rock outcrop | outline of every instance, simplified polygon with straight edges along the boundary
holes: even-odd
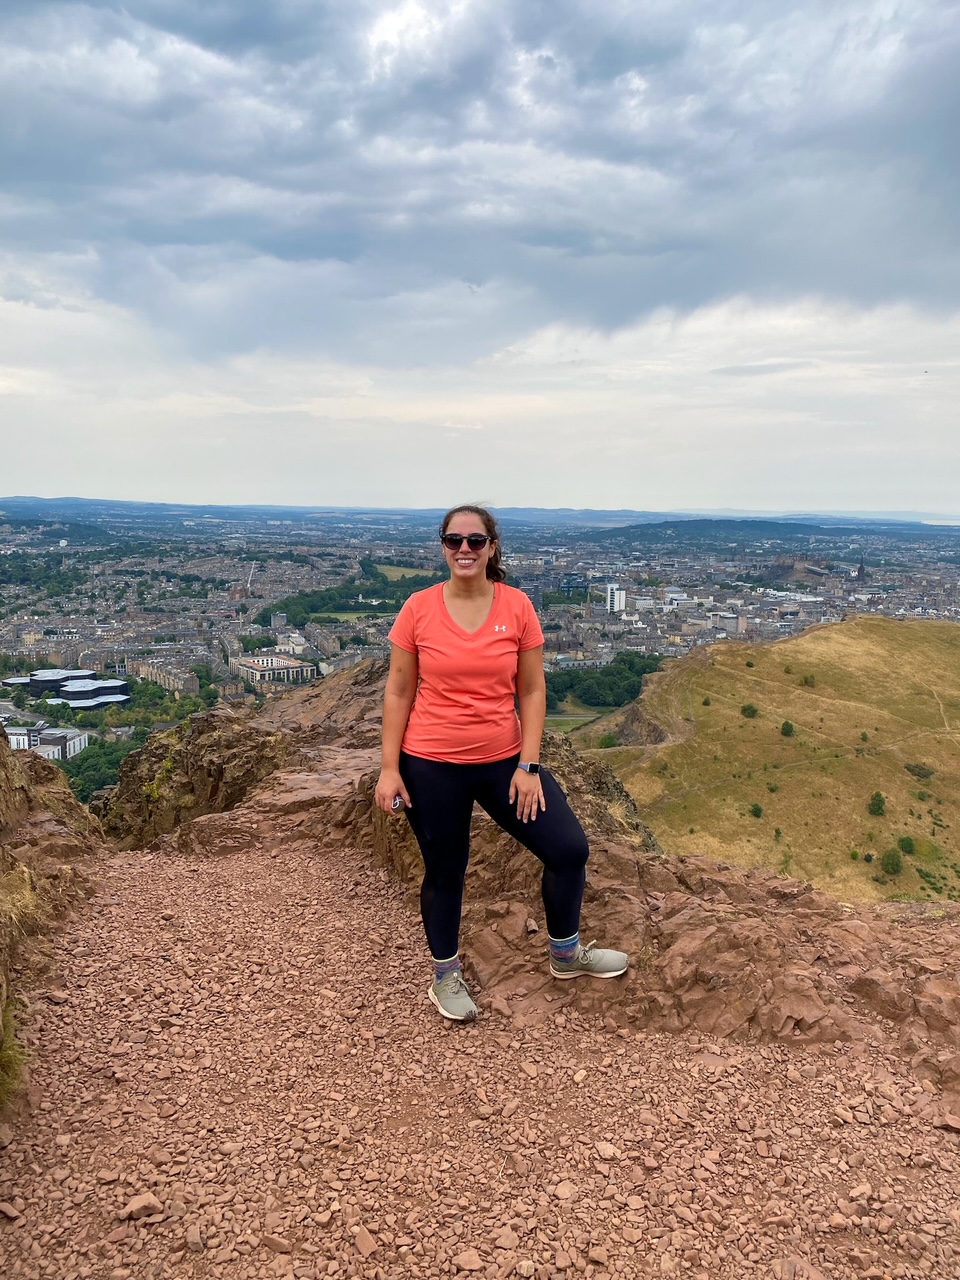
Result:
[[[248,712],[217,708],[161,734],[152,735],[141,749],[125,759],[118,783],[99,808],[104,830],[123,850],[142,847],[158,836],[175,830],[180,824],[208,813],[227,811],[240,801],[252,786],[284,764],[290,750],[289,736],[256,727]]]
[[[0,1013],[5,1008],[9,994],[10,964],[20,939],[88,891],[89,872],[95,860],[106,852],[100,827],[96,819],[75,799],[61,769],[31,752],[14,753],[0,734]],[[4,1029],[0,1023],[0,1050],[3,1046]]]
[[[232,810],[260,780],[300,759],[309,761],[320,747],[332,746],[358,750],[375,748],[379,743],[381,706],[386,669],[385,662],[368,662],[269,702],[261,711],[221,707],[194,717],[165,733],[152,735],[142,749],[125,758],[118,783],[95,806],[105,831],[123,850],[142,847],[198,817]]]

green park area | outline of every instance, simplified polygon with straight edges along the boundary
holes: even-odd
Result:
[[[261,611],[254,620],[261,626],[269,626],[272,613],[283,612],[291,626],[300,628],[324,616],[333,617],[339,620],[352,620],[363,617],[395,614],[410,595],[441,580],[439,574],[428,574],[392,566],[379,567],[371,560],[360,560],[361,575],[337,586],[313,591],[302,590],[273,603]]]

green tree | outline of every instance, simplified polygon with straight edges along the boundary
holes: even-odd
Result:
[[[263,634],[257,635],[247,634],[239,637],[242,646],[245,653],[254,654],[260,650],[266,648],[273,648],[276,644],[276,637],[269,634]]]
[[[619,740],[616,734],[611,732],[602,734],[597,745],[604,749],[615,747],[619,745]]]
[[[880,865],[883,872],[888,875],[893,876],[899,875],[903,869],[903,862],[901,854],[897,849],[889,849],[881,856]]]
[[[903,835],[898,840],[897,844],[901,852],[908,855],[913,855],[916,850],[914,838],[908,835]]]
[[[762,818],[764,812],[762,807],[758,802],[751,805],[749,812],[755,818]]]
[[[759,714],[758,708],[752,703],[741,705],[741,715],[749,719],[756,718]]]
[[[885,796],[879,791],[875,791],[871,796],[867,806],[868,812],[871,816],[885,816]]]
[[[926,780],[932,777],[935,771],[930,767],[922,763],[919,762],[915,763],[908,763],[904,765],[904,769],[920,780]]]
[[[147,730],[139,730],[131,738],[110,742],[100,739],[93,739],[85,750],[67,762],[58,762],[69,778],[71,787],[79,800],[86,804],[95,792],[103,787],[115,784],[119,776],[120,764],[125,757],[143,744],[147,735]]]
[[[792,737],[795,733],[795,726],[791,721],[785,720],[781,726],[780,732],[783,737]]]

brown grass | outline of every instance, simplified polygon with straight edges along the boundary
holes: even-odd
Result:
[[[23,936],[34,927],[38,919],[39,907],[28,869],[19,863],[14,863],[0,877],[0,949],[3,953],[0,960],[7,965],[11,954]],[[8,1000],[2,1012],[2,1033],[0,1037],[0,1111],[7,1105],[18,1089],[25,1058],[23,1051],[17,1040],[12,1000]]]
[[[19,1090],[26,1061],[26,1055],[17,1038],[13,1002],[9,1000],[2,1014],[2,1037],[0,1037],[0,1113],[13,1099]]]
[[[960,625],[929,621],[859,617],[766,646],[719,644],[670,665],[644,692],[643,708],[672,735],[663,747],[616,748],[596,753],[619,772],[664,846],[671,853],[700,853],[748,866],[763,865],[810,880],[844,899],[870,901],[896,896],[960,899]],[[904,873],[879,885],[879,856],[903,834],[915,837],[917,854],[904,857]],[[874,790],[886,796],[886,816],[870,817],[866,806]],[[928,782],[918,780],[903,768],[917,761],[935,770]],[[753,702],[761,714],[747,720],[739,708]],[[797,726],[792,739],[780,735],[784,719]],[[754,803],[763,807],[762,818],[750,816]],[[604,720],[591,725],[593,735],[605,730]],[[866,852],[876,855],[872,865],[862,860]]]

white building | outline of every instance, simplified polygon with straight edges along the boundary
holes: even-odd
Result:
[[[313,680],[317,674],[316,666],[285,655],[263,653],[256,655],[230,658],[229,667],[231,673],[252,684],[268,682],[275,683],[301,683]]]
[[[622,589],[616,584],[607,584],[606,589],[606,609],[608,613],[623,613],[626,608],[626,591]]]
[[[12,750],[31,750],[45,758],[64,761],[72,759],[89,746],[89,735],[86,731],[69,728],[5,727],[7,739]]]

